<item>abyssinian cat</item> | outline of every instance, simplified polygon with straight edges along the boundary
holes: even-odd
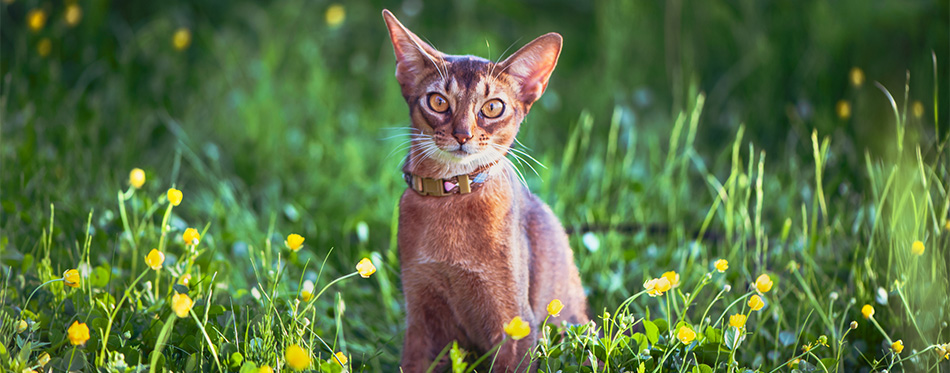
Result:
[[[481,356],[506,338],[503,326],[517,316],[528,322],[532,330],[526,338],[504,342],[494,359],[495,371],[526,371],[532,369],[529,354],[537,340],[537,328],[547,315],[546,305],[558,298],[565,307],[551,322],[587,323],[586,299],[564,228],[550,209],[519,182],[510,161],[505,158],[531,105],[543,94],[558,58],[563,41],[555,32],[536,38],[499,64],[474,56],[449,55],[438,51],[403,26],[388,10],[382,12],[395,50],[397,79],[411,115],[411,145],[403,169],[408,186],[399,203],[398,247],[407,311],[407,325],[402,362],[404,372],[424,372],[447,344],[458,341],[460,346]]]

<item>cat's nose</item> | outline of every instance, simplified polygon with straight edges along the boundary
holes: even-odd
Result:
[[[464,144],[472,138],[472,134],[468,131],[462,132],[455,131],[453,135],[461,146],[462,145]]]

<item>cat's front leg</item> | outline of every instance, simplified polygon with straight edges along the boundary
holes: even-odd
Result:
[[[410,286],[405,289],[407,304],[407,328],[404,343],[401,366],[402,372],[409,373],[426,372],[434,360],[447,344],[451,343],[456,330],[450,320],[452,319],[450,311],[443,298],[431,292]],[[441,372],[446,370],[448,366],[448,358],[443,358],[436,366],[435,372]]]

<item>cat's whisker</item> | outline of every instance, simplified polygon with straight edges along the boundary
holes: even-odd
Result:
[[[531,150],[531,148],[522,143],[516,136],[514,139],[514,140],[517,145],[526,150]]]
[[[406,133],[402,133],[400,134],[396,134],[381,138],[378,140],[385,141],[390,140],[398,138],[404,138],[412,136],[414,134]]]
[[[534,174],[540,178],[540,175],[534,167],[520,156],[515,153],[509,153],[512,157],[516,159],[522,166],[522,167],[526,166],[531,169]]]
[[[389,153],[383,160],[387,160],[391,157],[397,153],[404,151],[411,148],[412,146],[411,144],[412,140],[408,140],[398,145],[391,151]]]
[[[397,127],[382,127],[381,130],[394,131],[401,131],[405,130],[416,131],[420,131],[421,133],[421,130],[417,128],[405,126],[401,126]]]
[[[525,188],[528,188],[527,183],[521,171],[507,158],[501,158],[503,159],[503,163],[505,164],[514,172],[518,179]]]
[[[433,65],[439,74],[444,84],[446,81],[447,67],[444,72],[439,68],[439,64],[437,64],[429,54],[425,51],[413,40],[411,40],[412,44],[417,50],[420,54],[426,57]],[[438,56],[442,60],[444,68],[444,58]],[[432,45],[431,41],[429,44]]]
[[[509,50],[521,40],[520,36],[519,38],[509,45],[498,57],[492,64],[489,72],[490,84],[494,84],[494,83],[498,76],[494,75],[494,71],[496,66]]]
[[[526,157],[542,168],[547,169],[547,168],[544,164],[537,160],[532,156],[528,153],[522,150],[514,148],[509,148],[513,153],[511,154],[513,154],[517,153],[519,157]]]
[[[525,161],[515,153],[508,152],[503,154],[503,156],[510,156],[517,161],[520,166],[523,167],[526,165],[526,161]],[[536,175],[540,177],[540,176],[534,168],[529,165],[526,166],[531,167],[532,171],[534,171]],[[511,148],[506,148],[500,145],[498,146],[502,148],[505,150],[511,150]],[[514,166],[515,166],[513,162],[512,164]]]

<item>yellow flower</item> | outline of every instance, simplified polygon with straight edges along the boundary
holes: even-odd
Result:
[[[145,262],[151,269],[156,270],[160,270],[165,259],[165,255],[161,252],[153,248],[145,258]]]
[[[186,286],[189,286],[190,279],[192,278],[192,275],[188,274],[185,274],[181,276],[178,281],[178,284]]]
[[[183,240],[186,245],[197,245],[200,241],[200,235],[195,228],[187,228],[184,232],[182,236]]]
[[[335,27],[340,25],[345,19],[346,14],[345,9],[342,5],[338,4],[331,4],[327,9],[325,15],[326,20],[327,24],[331,27]]]
[[[850,78],[851,82],[854,86],[859,87],[864,83],[865,77],[863,70],[857,67],[853,67],[850,72]]]
[[[130,173],[129,178],[129,183],[133,188],[138,189],[142,187],[146,181],[146,177],[145,173],[142,169],[138,168],[134,168]]]
[[[347,358],[344,354],[343,352],[338,352],[334,355],[336,359],[331,359],[332,361],[344,366],[348,363],[348,359]]]
[[[187,49],[191,42],[191,33],[189,29],[182,27],[177,29],[173,36],[173,47],[177,50],[181,51]]]
[[[549,315],[553,317],[557,317],[563,308],[564,306],[562,302],[558,299],[554,299],[548,304],[547,309],[547,311]]]
[[[788,363],[791,368],[798,368],[799,364],[800,366],[801,359],[799,358],[795,358]]]
[[[923,254],[925,250],[925,246],[923,242],[918,240],[913,242],[912,247],[912,253],[919,256]]]
[[[309,352],[295,344],[288,347],[285,352],[285,360],[290,367],[295,370],[303,370],[310,366],[311,361],[310,359]]]
[[[761,293],[765,293],[769,292],[773,285],[773,282],[767,274],[761,274],[756,280],[754,285],[757,291]]]
[[[80,287],[81,279],[78,269],[70,269],[63,274],[63,278],[66,285],[71,287],[76,288]]]
[[[78,4],[73,3],[73,4],[68,5],[66,10],[65,17],[66,22],[68,26],[73,27],[77,25],[80,21],[82,17],[82,10]]]
[[[728,269],[728,261],[724,259],[718,259],[714,264],[715,267],[718,272],[723,273]]]
[[[173,188],[170,188],[167,193],[167,197],[169,202],[174,206],[176,206],[180,205],[181,201],[182,201],[183,195],[181,191]]]
[[[897,340],[891,344],[891,348],[895,353],[900,354],[904,348],[902,340]]]
[[[949,218],[945,224],[944,228],[949,232],[950,232],[950,220]]]
[[[676,338],[685,345],[690,344],[696,337],[696,333],[689,326],[683,325],[678,329]]]
[[[937,345],[935,349],[935,350],[938,354],[939,355],[938,360],[942,359],[946,359],[950,360],[950,343],[945,343],[947,344]]]
[[[849,102],[845,100],[839,100],[836,106],[836,112],[839,118],[846,119],[850,118],[851,114],[851,106]]]
[[[42,57],[48,56],[51,52],[52,48],[52,44],[50,38],[44,37],[38,42],[37,47],[37,53]]]
[[[194,303],[192,299],[186,294],[176,293],[172,298],[171,306],[173,310],[178,317],[183,318],[187,317]]]
[[[861,312],[862,314],[865,319],[869,319],[870,318],[874,315],[875,311],[873,307],[870,304],[866,304],[862,307]]]
[[[73,345],[79,345],[83,344],[90,338],[89,329],[85,323],[79,323],[78,321],[74,321],[74,323],[68,328],[67,332],[69,341]]]
[[[671,288],[675,288],[679,286],[679,280],[680,276],[674,271],[668,271],[663,274],[662,277],[666,278],[670,284]]]
[[[307,280],[303,284],[303,286],[300,292],[300,299],[305,302],[309,302],[312,299],[314,286],[313,281]]]
[[[645,282],[643,286],[647,290],[647,294],[652,297],[660,296],[671,288],[671,285],[668,279],[664,277],[655,278]]]
[[[40,366],[44,366],[50,362],[51,358],[49,354],[44,352],[44,353],[40,355],[37,362]]]
[[[734,327],[738,329],[742,329],[745,325],[746,324],[747,316],[743,314],[735,314],[730,316],[729,321],[730,326]]]
[[[258,373],[273,373],[273,369],[268,365],[263,365],[258,369]]]
[[[361,276],[361,277],[365,278],[369,278],[372,274],[376,272],[376,268],[368,258],[364,258],[357,264],[356,268]]]
[[[35,32],[40,30],[44,27],[46,20],[47,16],[44,10],[38,9],[33,9],[28,12],[27,16],[27,20],[29,28]]]
[[[503,326],[505,333],[509,335],[513,340],[519,340],[529,335],[530,333],[530,325],[519,316],[516,316],[508,323]]]
[[[765,304],[763,300],[757,295],[752,295],[749,300],[747,304],[753,311],[757,311],[762,309],[763,308]]]
[[[924,106],[921,101],[914,101],[912,105],[912,112],[915,118],[919,119],[923,117],[924,113]]]
[[[19,320],[17,328],[17,333],[21,333],[25,331],[28,327],[29,326],[27,322],[26,321],[21,319],[22,320]]]
[[[304,237],[298,234],[291,234],[287,236],[285,241],[285,245],[291,250],[295,252],[300,250],[305,239]]]

